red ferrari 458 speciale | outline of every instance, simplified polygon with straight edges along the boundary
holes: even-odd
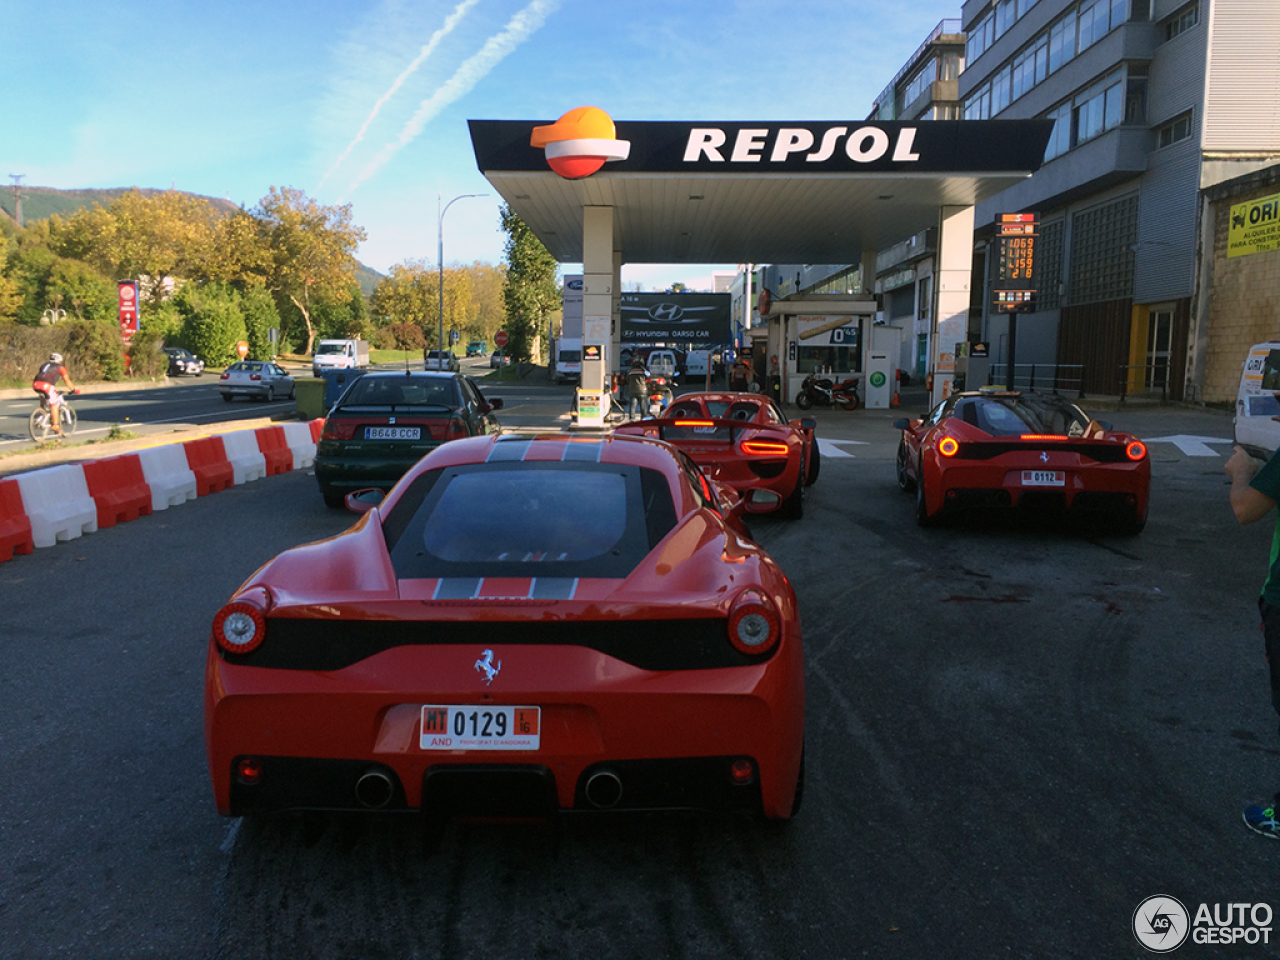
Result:
[[[286,551],[257,571],[213,618],[204,699],[207,754],[217,810],[233,816],[291,809],[330,811],[425,811],[429,823],[453,818],[550,816],[562,811],[683,810],[744,811],[784,820],[797,812],[803,788],[804,672],[800,623],[792,584],[739,522],[743,505],[732,491],[706,479],[691,460],[669,445],[639,437],[504,436],[458,439],[428,453],[384,498],[376,491],[351,493],[347,503],[365,514],[343,535]]]
[[[750,513],[773,513],[795,520],[803,516],[805,488],[818,480],[821,456],[815,434],[816,423],[811,417],[788,421],[776,403],[762,394],[726,393],[686,393],[672,402],[660,417],[616,427],[617,434],[657,437],[685,451],[709,477],[736,490]]]
[[[1145,445],[1132,434],[1113,430],[1110,425],[1091,418],[1075,405],[1055,395],[988,389],[954,394],[921,420],[898,419],[893,425],[902,431],[897,457],[897,482],[904,491],[916,493],[916,522],[925,527],[947,514],[984,508],[1037,507],[1109,519],[1121,533],[1140,533],[1147,519],[1151,469]]]

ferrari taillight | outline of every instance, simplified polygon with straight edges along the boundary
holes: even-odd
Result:
[[[214,618],[212,630],[214,639],[221,648],[228,653],[241,654],[248,653],[260,646],[265,636],[265,618],[262,610],[256,605],[244,602],[233,602],[223,607]]]
[[[454,418],[449,421],[446,433],[446,439],[462,437],[466,436],[466,429],[464,424],[460,418]]]
[[[1146,457],[1147,453],[1147,449],[1143,443],[1135,440],[1130,442],[1126,447],[1126,455],[1132,461],[1139,461]]]
[[[952,437],[945,437],[938,443],[938,450],[941,455],[947,457],[953,457],[958,453],[959,447],[958,441]]]
[[[744,441],[741,445],[742,452],[752,455],[769,455],[786,456],[789,451],[788,445],[784,443],[757,441]]]
[[[681,419],[673,421],[673,425],[679,427],[715,427],[714,421],[708,420],[691,420]]]
[[[1019,437],[1024,441],[1066,441],[1069,437],[1062,435],[1034,434],[1024,434]]]
[[[760,655],[768,652],[779,642],[781,635],[781,623],[777,610],[771,602],[756,590],[748,589],[739,594],[730,608],[729,625],[729,637],[733,646],[742,653],[749,655]]]

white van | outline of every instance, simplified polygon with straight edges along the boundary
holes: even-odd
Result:
[[[690,379],[697,378],[705,379],[712,361],[711,350],[690,350],[686,356],[685,372]]]
[[[675,382],[678,370],[677,358],[673,351],[668,349],[655,349],[650,352],[646,360],[646,366],[652,377],[666,377],[669,382]]]
[[[561,338],[555,345],[556,354],[554,366],[553,381],[557,383],[572,381],[581,381],[582,338]]]
[[[1234,437],[1236,442],[1253,456],[1266,460],[1280,447],[1280,423],[1272,418],[1280,416],[1280,403],[1274,395],[1280,388],[1280,342],[1272,341],[1253,345],[1244,363],[1236,404]]]

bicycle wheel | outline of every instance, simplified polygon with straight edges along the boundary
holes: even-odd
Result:
[[[65,402],[61,404],[61,423],[63,430],[64,436],[70,436],[75,433],[77,425],[77,416],[73,408]]]
[[[37,407],[31,414],[29,418],[29,432],[32,440],[37,443],[42,443],[52,431],[50,412],[42,407]]]

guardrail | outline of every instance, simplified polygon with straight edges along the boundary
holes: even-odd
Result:
[[[1121,404],[1129,397],[1142,397],[1153,398],[1158,396],[1162,403],[1169,399],[1169,380],[1170,366],[1167,359],[1144,364],[1118,365],[1118,393]]]
[[[1014,363],[1012,381],[1007,384],[1010,389],[1023,390],[1037,390],[1041,392],[1060,393],[1074,392],[1079,400],[1085,398],[1084,388],[1086,369],[1084,364],[1022,364]],[[1008,363],[992,363],[988,375],[988,385],[994,385],[997,374],[1008,374],[1009,367]]]

